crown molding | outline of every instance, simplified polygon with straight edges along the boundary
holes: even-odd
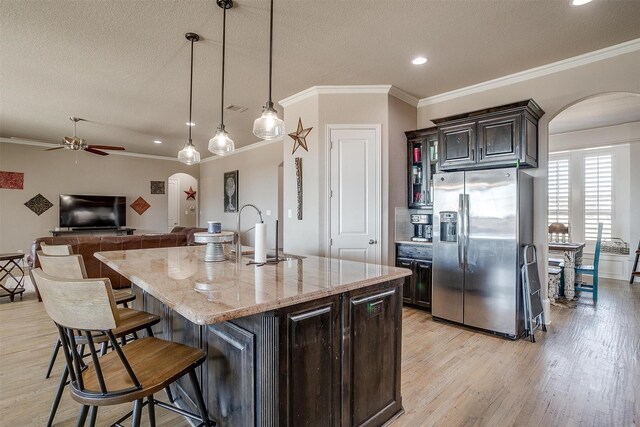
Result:
[[[340,86],[314,86],[297,93],[278,102],[282,106],[285,108],[290,105],[311,97],[319,95],[346,94],[387,94],[397,98],[417,108],[418,104],[418,99],[411,95],[392,85],[342,85]]]
[[[222,156],[218,155],[211,156],[205,159],[204,159],[199,163],[204,163],[230,157],[240,153],[270,145],[274,143],[281,142],[284,140],[284,136],[282,138],[274,140],[267,141],[267,140],[260,141],[252,144],[235,149],[232,153]]]
[[[425,98],[419,100],[417,106],[419,108],[462,97],[510,85],[544,76],[599,61],[640,50],[640,38],[639,38],[591,52],[570,58],[494,79],[488,81],[462,88]]]
[[[53,148],[59,146],[60,144],[27,139],[16,138],[12,138],[0,137],[0,143],[8,143],[22,145],[36,146],[49,148]],[[153,159],[153,160],[174,161],[178,161],[176,157],[169,157],[165,156],[153,155],[131,152],[121,151],[113,151],[109,153],[110,155],[130,157]]]

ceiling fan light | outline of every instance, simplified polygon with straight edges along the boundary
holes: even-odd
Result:
[[[263,108],[262,115],[254,121],[253,130],[254,135],[264,140],[273,140],[281,138],[284,134],[285,129],[283,120],[279,119],[277,112],[274,108],[268,105]]]
[[[190,142],[188,142],[183,149],[178,152],[178,160],[183,163],[187,165],[191,165],[196,164],[200,162],[200,153],[196,149],[194,145]]]
[[[230,139],[228,133],[223,129],[218,129],[214,137],[209,140],[208,150],[214,154],[222,156],[230,153],[235,150],[235,146],[233,140]]]

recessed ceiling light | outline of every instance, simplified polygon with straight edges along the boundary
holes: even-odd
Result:
[[[576,6],[580,6],[591,2],[593,0],[572,0],[572,5]]]
[[[154,140],[153,142],[157,144],[161,144],[163,142],[159,140]]]
[[[186,125],[189,126],[195,126],[195,123],[191,122],[186,122]]]
[[[423,57],[417,57],[413,59],[412,62],[415,65],[421,65],[426,63],[427,62],[427,58]]]

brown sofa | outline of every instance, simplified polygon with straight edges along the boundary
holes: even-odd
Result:
[[[49,245],[71,245],[74,254],[82,254],[88,277],[92,278],[105,277],[109,278],[113,288],[124,288],[130,286],[130,281],[113,270],[93,256],[95,252],[104,251],[139,249],[168,247],[187,246],[194,243],[194,233],[207,230],[203,228],[183,227],[176,227],[169,233],[161,234],[144,234],[128,236],[113,236],[109,235],[44,237],[36,239],[32,244],[28,263],[31,268],[36,268],[40,266],[37,256],[37,252],[40,248],[40,243],[44,242]]]

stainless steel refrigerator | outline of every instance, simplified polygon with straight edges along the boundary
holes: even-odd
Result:
[[[436,318],[443,319],[492,332],[514,339],[524,332],[520,268],[522,261],[521,248],[533,241],[533,178],[524,171],[513,168],[442,173],[434,175],[433,239],[433,274],[432,315]]]

